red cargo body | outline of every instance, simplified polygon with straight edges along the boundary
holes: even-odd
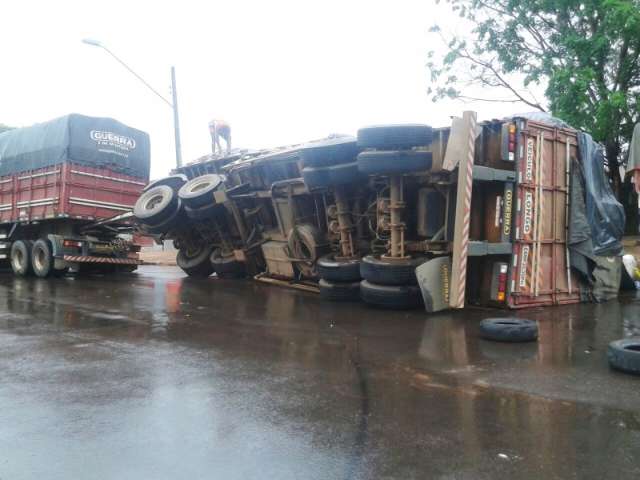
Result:
[[[0,177],[0,223],[61,218],[68,218],[88,220],[99,220],[109,218],[131,210],[146,183],[141,179],[115,172],[105,168],[92,167],[68,163]]]
[[[578,156],[576,131],[559,128],[532,121],[518,120],[518,135],[516,199],[515,234],[512,260],[510,294],[507,302],[511,308],[519,308],[580,302],[577,277],[567,269],[567,203],[569,192],[567,161]]]

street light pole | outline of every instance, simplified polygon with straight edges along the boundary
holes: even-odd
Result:
[[[177,96],[177,92],[175,76],[175,67],[171,66],[172,96],[173,102],[170,101],[156,90],[137,73],[103,44],[96,40],[87,38],[82,40],[83,43],[103,49],[127,70],[132,74],[173,110],[176,157],[176,164],[178,168],[182,166],[181,146],[178,109]]]
[[[175,68],[173,65],[171,68],[172,92],[174,123],[175,146],[176,154],[176,164],[179,169],[182,165],[181,146],[180,136],[179,119],[178,106],[177,91],[175,73]]]

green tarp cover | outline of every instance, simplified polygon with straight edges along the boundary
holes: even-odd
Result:
[[[145,180],[149,178],[150,158],[150,150],[149,137],[147,133],[127,126],[111,118],[90,117],[77,114],[72,114],[49,121],[9,131],[0,134],[0,175],[6,175],[69,162],[77,164],[98,167],[105,167],[117,172],[133,176]]]

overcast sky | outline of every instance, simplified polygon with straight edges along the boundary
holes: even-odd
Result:
[[[435,104],[427,97],[428,77],[425,53],[439,42],[427,30],[435,21],[451,31],[462,28],[446,3],[438,5],[433,0],[365,1],[280,1],[276,0],[178,1],[36,1],[3,1],[0,34],[3,55],[0,64],[0,123],[24,126],[73,112],[112,117],[151,134],[152,179],[164,175],[175,165],[172,111],[102,50],[80,43],[86,36],[100,40],[163,94],[170,96],[170,65],[176,66],[184,161],[190,161],[210,151],[208,120],[221,117],[231,123],[234,147],[262,148],[301,142],[335,133],[355,134],[358,128],[367,124],[417,122],[440,126],[448,125],[450,117],[470,108],[477,111],[481,120],[524,110],[522,106],[460,103],[446,100]]]

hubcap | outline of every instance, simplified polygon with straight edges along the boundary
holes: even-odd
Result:
[[[161,203],[163,199],[163,195],[154,195],[146,202],[145,207],[146,210],[153,210],[157,205]]]

